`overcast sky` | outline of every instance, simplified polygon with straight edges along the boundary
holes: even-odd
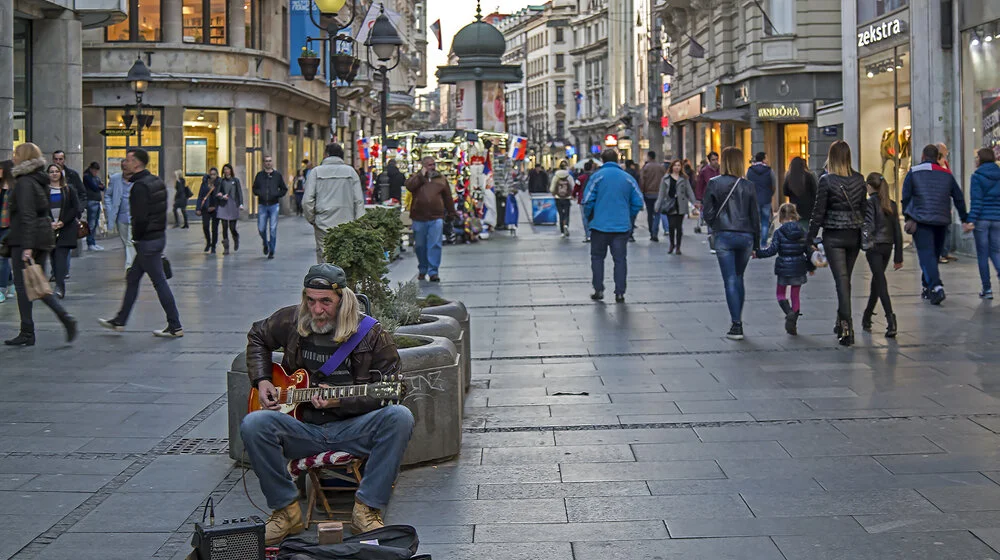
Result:
[[[464,26],[474,21],[476,8],[476,0],[428,0],[428,87],[425,91],[433,90],[436,86],[436,68],[447,63],[447,54],[450,50],[452,38]],[[543,4],[544,0],[483,0],[482,9],[484,16],[496,11],[503,13],[511,13],[530,4]],[[441,20],[443,50],[438,51],[436,39],[429,29],[430,25],[439,19]]]

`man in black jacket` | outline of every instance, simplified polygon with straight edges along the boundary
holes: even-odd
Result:
[[[183,336],[178,310],[164,271],[163,253],[166,242],[165,232],[167,220],[168,198],[167,188],[161,179],[146,170],[149,160],[148,152],[139,148],[128,149],[122,164],[123,173],[131,174],[132,187],[129,198],[133,239],[137,252],[135,260],[127,275],[127,288],[122,306],[115,318],[97,320],[102,327],[117,331],[123,331],[138,294],[140,280],[144,274],[148,274],[167,317],[167,327],[153,332],[154,336],[166,338],[179,338]]]
[[[263,159],[263,170],[258,172],[253,182],[252,190],[258,201],[258,230],[262,239],[264,255],[273,260],[275,251],[280,200],[287,194],[288,188],[280,172],[274,169],[273,158],[267,154]],[[270,238],[267,236],[270,231]]]
[[[402,197],[402,190],[406,181],[406,177],[399,169],[395,160],[390,160],[387,165],[386,170],[388,175],[389,193],[389,198],[401,201]]]

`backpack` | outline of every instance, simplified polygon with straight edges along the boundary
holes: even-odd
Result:
[[[314,534],[308,537],[300,536],[287,538],[282,542],[277,556],[279,560],[431,560],[430,554],[415,556],[419,543],[416,531],[413,527],[405,525],[389,525],[382,528],[344,538],[341,544],[319,545]]]
[[[556,185],[556,196],[560,198],[567,198],[571,197],[572,193],[572,189],[569,182],[568,178],[564,177],[558,179]]]

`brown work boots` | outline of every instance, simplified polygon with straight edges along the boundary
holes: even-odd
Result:
[[[304,529],[301,510],[297,501],[281,509],[274,511],[268,519],[265,528],[265,544],[268,546],[278,545],[282,540],[289,536],[301,533]]]
[[[363,533],[384,527],[384,523],[380,510],[368,506],[360,502],[356,501],[352,513],[352,523],[355,530],[359,533]]]

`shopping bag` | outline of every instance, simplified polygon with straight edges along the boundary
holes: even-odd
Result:
[[[23,272],[26,295],[30,301],[39,300],[47,296],[52,295],[53,291],[41,266],[35,263],[33,259],[29,259],[28,263]]]

